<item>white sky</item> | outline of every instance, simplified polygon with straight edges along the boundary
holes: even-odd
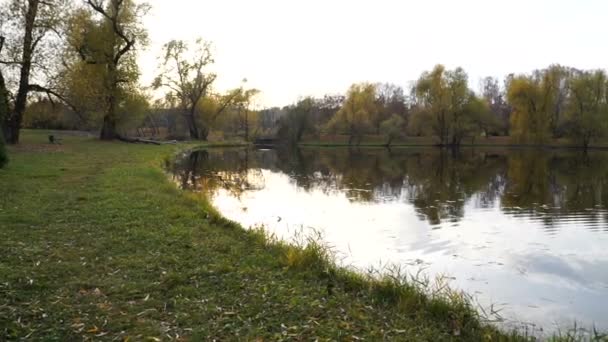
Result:
[[[298,97],[309,95],[320,96],[326,93],[344,93],[350,84],[363,81],[395,83],[405,87],[422,73],[440,62],[450,68],[461,66],[469,73],[470,87],[477,91],[479,78],[486,76],[502,77],[511,72],[520,73],[557,63],[579,68],[606,68],[608,63],[608,0],[401,0],[256,0],[148,0],[153,9],[144,22],[149,31],[151,43],[147,51],[141,54],[142,82],[148,85],[154,76],[161,45],[171,39],[193,39],[199,36],[214,43],[216,63],[214,69],[218,73],[217,90],[239,87],[241,79],[248,78],[247,86],[262,90],[259,104],[263,106],[283,106],[294,102]]]

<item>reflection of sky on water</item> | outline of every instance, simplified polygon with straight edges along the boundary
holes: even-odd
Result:
[[[373,203],[352,203],[345,194],[299,190],[286,175],[264,170],[265,188],[259,191],[245,192],[239,200],[223,190],[217,191],[212,201],[219,211],[229,218],[248,226],[263,224],[283,238],[289,239],[291,235],[307,227],[318,229],[339,254],[345,264],[364,268],[386,264],[409,265],[415,273],[421,260],[428,274],[445,274],[454,278],[452,285],[475,295],[480,304],[486,307],[492,304],[503,310],[500,314],[511,319],[537,323],[549,331],[554,323],[570,327],[575,320],[608,329],[608,321],[604,320],[608,303],[608,251],[602,247],[608,245],[608,236],[590,233],[584,230],[563,231],[557,236],[550,237],[532,221],[526,220],[524,215],[507,216],[498,207],[476,210],[474,204],[469,203],[465,205],[466,216],[455,226],[448,222],[445,229],[433,230],[431,225],[419,218],[414,207],[402,200]]]
[[[485,192],[470,192],[469,196],[445,196],[420,206],[417,196],[429,186],[423,183],[409,186],[407,176],[398,189],[389,183],[346,185],[342,175],[312,174],[313,183],[305,189],[300,185],[307,180],[305,174],[287,173],[262,166],[242,175],[255,190],[234,192],[220,186],[212,192],[212,202],[221,213],[245,226],[264,225],[282,238],[289,239],[298,232],[313,228],[322,232],[325,241],[334,247],[343,263],[364,269],[389,264],[406,265],[412,273],[423,267],[428,275],[446,274],[452,278],[452,285],[473,295],[482,306],[501,310],[500,315],[512,321],[528,322],[540,325],[547,331],[552,331],[557,323],[560,327],[571,327],[575,320],[586,327],[594,324],[601,330],[608,330],[608,241],[606,211],[601,207],[571,210],[541,203],[527,202],[519,198],[520,194],[494,195],[503,193],[508,183],[503,174],[496,176],[498,185]],[[563,192],[557,202],[569,204],[585,194],[577,194],[566,203]],[[534,184],[522,190],[533,189],[537,193],[544,194],[545,189]]]

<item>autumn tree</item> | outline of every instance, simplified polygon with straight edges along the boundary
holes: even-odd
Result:
[[[602,70],[581,72],[574,76],[570,83],[571,94],[569,104],[566,112],[569,130],[568,134],[586,150],[593,140],[606,135],[608,127],[608,82],[606,73]]]
[[[490,113],[496,118],[491,120],[495,122],[497,133],[504,135],[509,135],[510,123],[509,121],[511,110],[506,100],[506,95],[503,88],[501,87],[498,79],[491,77],[487,77],[481,80],[481,95],[489,107]]]
[[[573,71],[569,68],[559,65],[552,65],[547,68],[542,70],[538,70],[533,73],[533,77],[538,85],[540,86],[543,106],[542,110],[546,111],[545,115],[549,121],[549,128],[552,138],[559,138],[562,134],[561,125],[564,120],[564,114],[568,97],[569,89],[569,80]]]
[[[145,3],[137,4],[132,0],[85,0],[88,7],[92,12],[92,22],[83,21],[85,25],[80,31],[81,35],[72,44],[83,64],[100,66],[104,100],[103,119],[100,135],[101,140],[111,140],[119,137],[117,127],[121,102],[126,94],[135,87],[139,74],[136,58],[136,45],[145,46],[147,42],[147,34],[141,23],[141,18],[149,11],[149,6]]]
[[[206,69],[214,62],[211,51],[211,43],[198,38],[194,43],[194,47],[190,47],[187,43],[181,40],[172,40],[164,45],[159,74],[154,81],[153,85],[154,89],[164,88],[168,90],[167,96],[175,99],[185,116],[189,132],[190,138],[206,140],[210,130],[209,124],[202,123],[200,128],[196,115],[197,106],[202,99],[209,95],[211,87],[217,76]]]
[[[465,113],[467,113],[467,133],[474,136],[480,133],[487,137],[493,132],[497,131],[504,127],[501,119],[492,109],[490,104],[487,99],[481,97],[477,97],[474,93],[470,92],[469,95],[469,99],[464,108]]]
[[[372,123],[375,129],[377,134],[381,134],[381,124],[395,115],[400,116],[405,124],[406,120],[406,114],[407,110],[405,102],[405,95],[403,89],[395,84],[387,83],[380,83],[376,85],[378,114]]]
[[[80,120],[79,126],[85,129],[100,128],[107,112],[109,91],[106,79],[105,45],[107,40],[111,38],[104,22],[95,17],[93,11],[88,7],[80,7],[73,11],[66,20],[65,31],[65,47],[61,57],[61,65],[55,79],[55,88],[64,98],[66,103],[70,104],[75,114]],[[137,76],[125,71],[132,68],[122,67],[119,72],[126,74],[119,76],[124,80],[120,88],[120,95],[126,94],[128,88],[132,88]],[[135,60],[129,58],[130,64]]]
[[[300,100],[295,104],[286,108],[286,114],[279,120],[279,136],[283,139],[292,144],[296,144],[300,142],[305,132],[315,130],[313,118],[315,110],[315,100],[311,97],[307,97]]]
[[[547,111],[548,105],[548,98],[541,85],[538,81],[529,76],[522,75],[513,77],[508,84],[507,96],[509,103],[513,109],[510,120],[511,122],[511,137],[518,143],[525,143],[542,144],[547,142],[551,136],[550,122],[550,112]]]
[[[389,118],[383,121],[380,125],[380,131],[384,133],[387,137],[386,147],[390,147],[393,141],[394,140],[404,135],[405,135],[407,125],[405,119],[400,115],[396,114],[392,114]]]
[[[36,84],[36,80],[43,80],[49,77],[45,74],[51,66],[54,55],[54,47],[58,45],[56,34],[68,1],[62,0],[43,1],[39,0],[9,0],[1,6],[0,23],[0,37],[4,47],[0,52],[0,64],[6,73],[15,76],[15,88],[12,92],[13,103],[2,124],[6,140],[9,144],[15,144],[19,142],[19,135],[28,100],[28,95],[33,91],[46,93],[52,95],[52,91],[41,84]]]
[[[331,131],[335,131],[345,133],[349,135],[349,145],[353,143],[356,138],[360,144],[364,134],[370,131],[373,127],[373,123],[376,119],[378,115],[378,108],[376,102],[376,85],[368,83],[359,83],[351,86],[348,92],[341,108],[328,123],[328,127]]]
[[[335,94],[333,95],[327,94],[320,98],[315,98],[314,100],[315,110],[312,111],[314,128],[315,133],[320,133],[322,130],[340,109],[344,103],[345,99],[345,96],[341,94]]]
[[[553,65],[545,69],[535,71],[530,75],[508,76],[507,81],[507,99],[513,110],[511,118],[511,135],[516,142],[539,144],[547,143],[552,138],[561,138],[564,134],[565,113],[570,94],[570,80],[572,75],[576,70],[558,65]]]
[[[453,70],[446,70],[444,66],[438,65],[430,72],[424,72],[414,86],[413,92],[419,115],[428,117],[424,119],[418,119],[417,121],[430,123],[430,127],[439,140],[439,146],[459,146],[463,138],[473,133],[475,126],[474,116],[471,110],[471,102],[476,100],[475,94],[468,87],[468,76],[462,68],[457,68]]]
[[[256,113],[250,108],[254,99],[260,92],[258,89],[244,89],[242,86],[235,97],[231,100],[237,120],[239,128],[243,130],[245,142],[250,140],[252,126],[255,126],[256,121]]]

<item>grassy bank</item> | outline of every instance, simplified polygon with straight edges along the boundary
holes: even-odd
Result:
[[[156,146],[100,142],[87,137],[66,136],[62,145],[47,145],[45,132],[25,131],[22,145],[9,148],[11,162],[0,176],[0,340],[27,339],[82,340],[212,340],[358,340],[472,340],[476,341],[523,340],[521,336],[508,336],[481,322],[462,294],[441,290],[430,293],[420,285],[395,276],[374,280],[333,266],[330,252],[315,242],[304,248],[277,242],[260,231],[248,231],[220,217],[201,196],[180,191],[167,178],[160,166],[164,158],[192,145],[170,145]]]

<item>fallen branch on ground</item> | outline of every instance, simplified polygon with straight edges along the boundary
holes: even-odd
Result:
[[[153,144],[156,145],[175,144],[178,142],[175,140],[165,141],[149,140],[151,139],[135,138],[122,136],[118,136],[117,139],[124,142],[135,143]]]

